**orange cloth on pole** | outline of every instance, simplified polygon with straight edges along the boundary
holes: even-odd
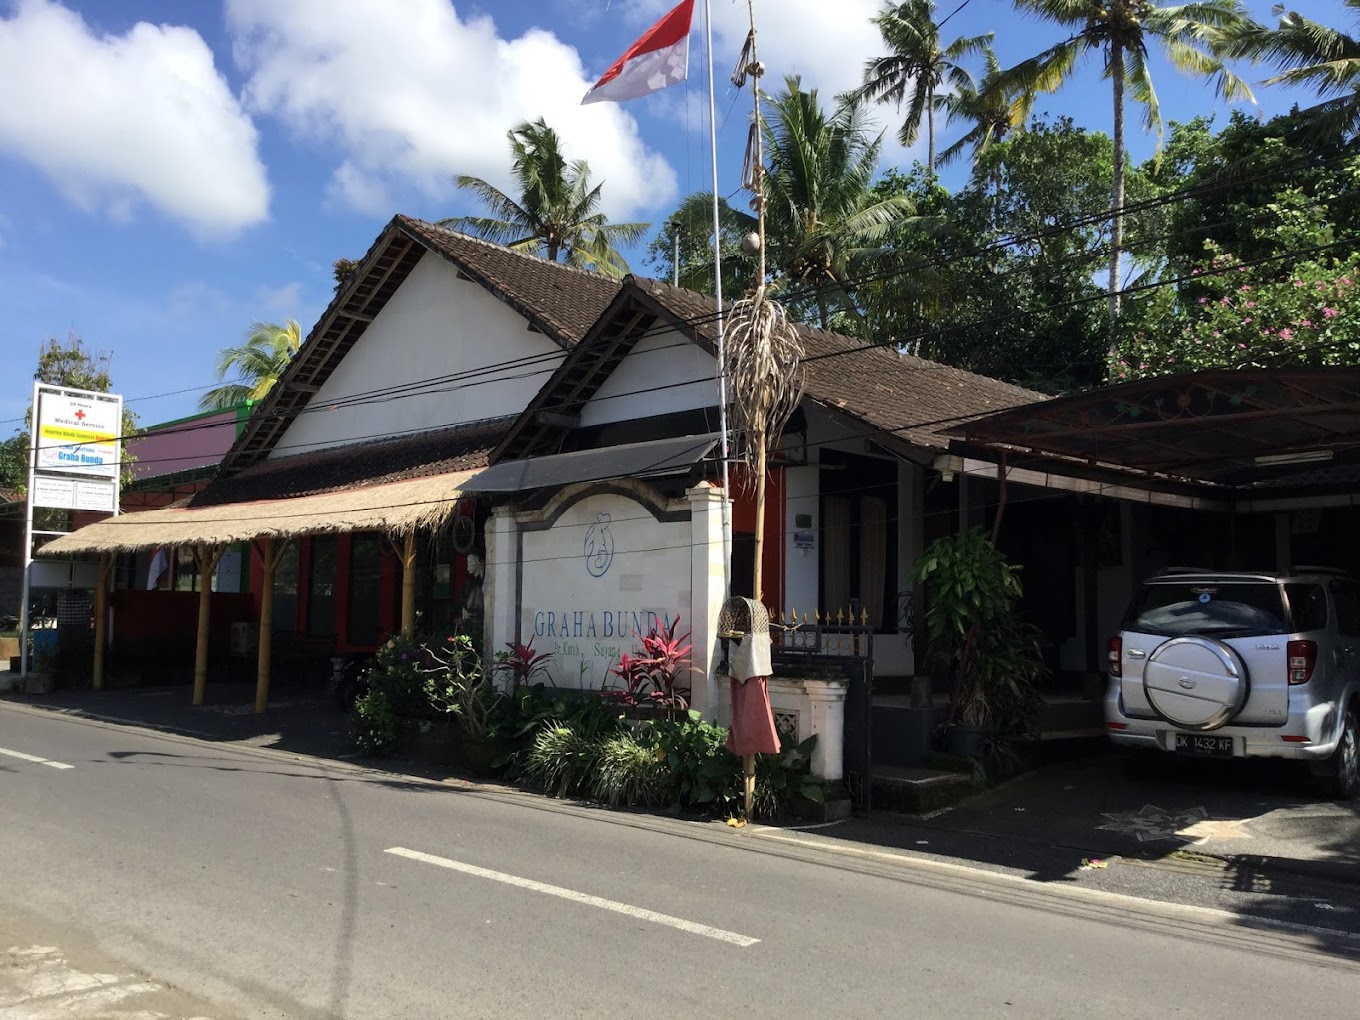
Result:
[[[731,684],[732,725],[725,745],[732,754],[743,755],[779,752],[781,745],[773,717],[765,676],[754,676],[743,682],[732,677]]]

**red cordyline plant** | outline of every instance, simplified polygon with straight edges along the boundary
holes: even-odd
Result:
[[[551,652],[535,653],[532,637],[528,643],[508,642],[505,651],[497,653],[495,671],[510,674],[515,687],[528,686],[535,677],[546,673],[548,661],[553,657]]]
[[[636,656],[624,653],[615,667],[609,672],[623,680],[624,687],[604,690],[601,695],[608,700],[625,708],[635,708],[644,704],[654,704],[671,719],[688,708],[690,689],[682,684],[683,678],[692,671],[692,646],[689,632],[677,637],[680,620],[678,616],[669,626],[659,627],[653,626],[642,640],[642,654]]]

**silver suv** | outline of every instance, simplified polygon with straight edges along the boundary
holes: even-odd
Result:
[[[1229,573],[1169,570],[1145,582],[1126,615],[1120,635],[1110,640],[1108,654],[1109,684],[1105,701],[1106,732],[1117,745],[1199,757],[1273,757],[1307,761],[1332,796],[1350,799],[1360,794],[1360,585],[1344,573],[1315,567],[1279,573]]]

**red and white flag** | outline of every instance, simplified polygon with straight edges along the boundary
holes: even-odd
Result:
[[[694,0],[684,0],[656,23],[619,58],[583,98],[582,104],[604,101],[618,102],[638,98],[685,81],[687,76],[689,37],[692,20]]]

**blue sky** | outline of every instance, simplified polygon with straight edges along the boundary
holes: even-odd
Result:
[[[36,352],[44,337],[76,331],[93,347],[113,352],[114,381],[146,425],[192,413],[221,347],[240,341],[251,321],[297,318],[309,329],[331,296],[330,264],[336,257],[361,255],[394,212],[433,219],[474,210],[449,182],[452,173],[474,173],[501,184],[507,167],[505,132],[517,121],[542,115],[563,134],[571,155],[588,159],[615,218],[662,223],[684,194],[709,187],[701,23],[696,14],[689,84],[625,105],[577,105],[588,85],[674,0],[64,0],[0,0],[0,305],[6,310],[0,328],[0,432],[8,432],[27,404]],[[880,0],[757,0],[762,52],[772,84],[795,72],[829,96],[857,82],[863,62],[882,48],[869,19]],[[749,101],[725,85],[745,31],[746,0],[714,0],[721,191],[736,191]],[[995,31],[998,55],[1007,65],[1059,40],[1055,28],[1018,15],[1002,0],[970,0],[944,29],[949,36]],[[1109,130],[1110,95],[1093,60],[1078,81],[1040,106],[1095,129]],[[1207,85],[1156,64],[1165,119],[1226,112]],[[1312,18],[1351,29],[1339,0],[1299,0]],[[1282,112],[1298,97],[1258,88],[1261,112]],[[924,150],[905,152],[893,144],[885,151],[885,165],[906,165]],[[1135,132],[1130,145],[1138,159],[1153,152],[1154,137]],[[1253,15],[1267,20],[1273,0],[1248,0]]]

